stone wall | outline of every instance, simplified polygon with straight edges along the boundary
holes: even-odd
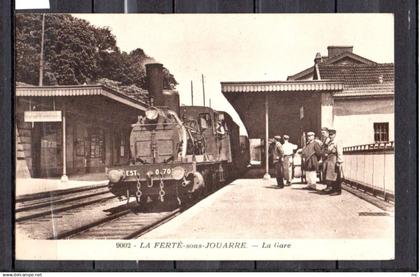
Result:
[[[30,123],[24,122],[24,118],[23,107],[21,106],[16,109],[15,123],[16,122],[15,132],[16,140],[16,178],[27,178],[31,177],[33,173],[32,166],[31,140],[32,130],[32,124]]]

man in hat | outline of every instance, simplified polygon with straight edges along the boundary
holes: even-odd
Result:
[[[324,154],[326,155],[325,160],[325,181],[332,189],[326,192],[332,196],[339,195],[341,194],[341,180],[343,176],[342,171],[343,158],[343,154],[341,144],[337,142],[336,135],[336,130],[332,129],[329,129],[329,141],[325,150]]]
[[[329,193],[332,189],[332,187],[327,183],[325,179],[326,171],[326,158],[327,156],[326,151],[328,144],[330,141],[329,134],[329,130],[326,126],[321,129],[321,140],[320,142],[322,155],[321,158],[321,179],[321,183],[326,185],[327,187],[321,191],[325,193]]]
[[[292,168],[293,156],[294,152],[297,148],[297,145],[293,144],[289,142],[289,137],[286,133],[283,137],[284,142],[282,146],[283,146],[284,157],[283,160],[283,169],[284,179],[286,180],[286,184],[290,186],[291,185],[292,175]]]
[[[306,189],[312,189],[316,190],[316,186],[317,176],[316,172],[319,166],[318,161],[321,156],[321,148],[319,144],[315,140],[315,132],[307,132],[307,144],[302,150],[303,165],[302,166],[305,171],[305,175],[307,183]]]
[[[280,141],[281,141],[281,137],[279,136],[275,136],[274,139],[275,139],[275,143],[273,157],[276,170],[276,176],[277,184],[278,188],[282,188],[284,187],[283,174],[283,167],[282,163],[284,154],[282,145]]]

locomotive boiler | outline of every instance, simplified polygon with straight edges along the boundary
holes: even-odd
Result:
[[[179,106],[179,97],[176,91],[163,91],[163,79],[162,64],[146,64],[146,71],[151,105],[144,116],[139,116],[137,122],[133,124],[130,136],[130,164],[125,166],[119,166],[107,169],[110,191],[121,198],[129,201],[130,197],[135,197],[137,203],[142,204],[153,202],[175,202],[179,205],[201,197],[217,189],[227,180],[234,178],[236,173],[240,172],[247,163],[242,157],[243,153],[240,142],[238,126],[227,113],[216,111],[208,107],[192,106]]]

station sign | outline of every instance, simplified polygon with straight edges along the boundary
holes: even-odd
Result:
[[[24,121],[27,122],[61,122],[62,120],[62,111],[25,111],[24,114]]]

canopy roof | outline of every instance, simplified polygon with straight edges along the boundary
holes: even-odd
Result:
[[[272,92],[276,93],[285,92],[294,92],[311,91],[315,92],[330,91],[338,91],[343,89],[343,85],[339,82],[335,82],[323,81],[313,80],[315,81],[272,81],[250,82],[221,82],[222,92],[223,94],[230,93],[266,92]]]
[[[128,96],[118,91],[103,85],[72,85],[68,86],[16,86],[16,96],[19,97],[74,97],[97,96],[102,96],[120,103],[142,111],[146,110],[148,106],[147,104],[136,99]]]
[[[265,138],[265,100],[267,95],[268,106],[269,126],[269,137],[281,134],[287,134],[291,137],[291,141],[297,143],[302,130],[311,130],[316,131],[321,128],[320,124],[321,100],[321,94],[326,93],[332,95],[343,90],[343,84],[339,82],[311,80],[312,81],[273,81],[251,82],[221,82],[221,91],[237,112],[246,128],[250,138]],[[300,115],[303,106],[305,115],[303,121]]]

